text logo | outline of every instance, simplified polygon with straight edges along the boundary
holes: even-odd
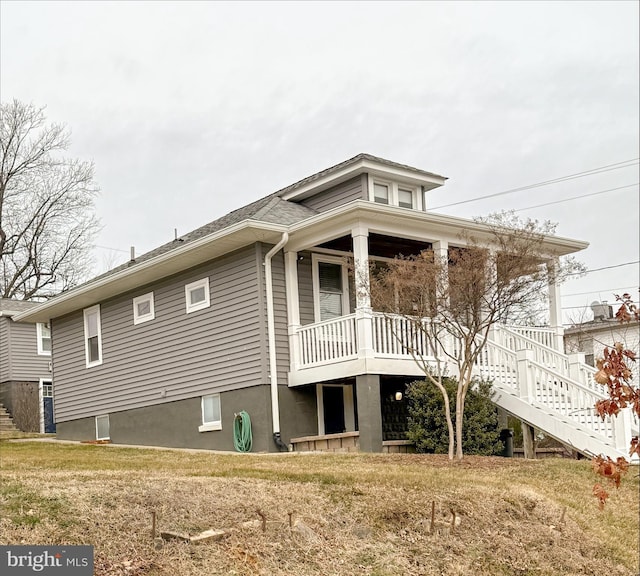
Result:
[[[0,546],[0,573],[4,576],[32,576],[36,574],[43,576],[93,576],[93,546]]]

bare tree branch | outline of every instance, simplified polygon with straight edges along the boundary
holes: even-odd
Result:
[[[93,240],[99,228],[93,205],[99,189],[94,181],[94,167],[92,163],[64,157],[60,153],[67,150],[70,142],[69,134],[63,125],[45,123],[44,109],[15,101],[0,104],[0,298],[46,299],[85,280],[90,269],[89,254]]]
[[[431,382],[439,388],[445,402],[447,423],[450,431],[449,457],[454,458],[453,422],[448,408],[448,398],[441,379],[452,369],[458,379],[455,424],[455,454],[458,459],[463,457],[462,428],[465,399],[475,376],[475,369],[495,324],[521,320],[525,314],[530,319],[533,311],[539,309],[542,296],[547,293],[551,273],[556,283],[584,268],[571,259],[557,265],[557,255],[549,251],[546,237],[555,230],[552,224],[528,220],[523,222],[507,212],[484,219],[486,233],[481,237],[462,233],[458,247],[449,246],[447,257],[440,257],[430,250],[414,256],[397,258],[382,268],[377,264],[368,269],[370,298],[373,308],[386,314],[388,318],[400,316],[428,343],[429,353],[426,358],[423,347],[406,343],[406,334],[394,334]]]

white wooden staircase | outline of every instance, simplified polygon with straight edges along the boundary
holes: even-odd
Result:
[[[616,417],[603,420],[596,413],[594,407],[597,400],[605,397],[604,388],[593,380],[595,369],[585,364],[583,355],[578,354],[567,356],[553,348],[550,330],[534,328],[495,326],[483,353],[477,364],[478,374],[488,380],[492,380],[495,393],[494,402],[513,415],[584,454],[591,455],[603,454],[614,459],[620,456],[627,457],[631,437],[638,434],[638,421],[627,408]]]

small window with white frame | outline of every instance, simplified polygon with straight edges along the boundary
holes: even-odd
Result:
[[[378,179],[375,175],[369,175],[368,183],[369,191],[369,200],[378,203],[410,209],[424,210],[424,204],[420,186],[407,183],[408,182],[400,183],[395,181]]]
[[[412,191],[407,189],[399,188],[398,191],[398,206],[405,208],[414,208],[414,195]]]
[[[49,323],[36,323],[37,339],[37,351],[38,355],[51,356],[51,332]]]
[[[192,283],[185,285],[186,311],[187,314],[209,307],[210,305],[209,278],[205,278]]]
[[[201,397],[201,403],[202,423],[199,427],[199,432],[213,431],[222,429],[221,411],[220,394],[214,394],[206,395]]]
[[[110,424],[109,415],[95,416],[96,434],[96,440],[110,440]]]
[[[140,296],[133,299],[133,305],[134,325],[143,323],[155,319],[154,300],[154,294],[152,292]]]
[[[374,183],[374,201],[378,203],[386,204],[390,204],[389,191],[389,186],[386,184],[378,183]]]
[[[101,328],[100,305],[91,307],[83,310],[84,322],[85,351],[86,365],[87,368],[102,364],[102,349]]]

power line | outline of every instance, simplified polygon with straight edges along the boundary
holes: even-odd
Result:
[[[583,271],[585,272],[578,272],[566,275],[569,276],[573,276],[585,274],[604,270],[617,268],[621,267],[640,263],[640,260],[633,261],[604,267]]]
[[[616,292],[620,292],[637,289],[637,285],[633,287],[618,288],[598,289],[587,292],[575,293],[567,294],[563,294],[562,297],[569,297],[587,295],[605,292],[613,293]]]
[[[116,248],[103,246],[99,245],[94,245],[94,248],[102,249],[107,250],[116,251],[118,252],[129,253],[129,251]]]
[[[430,209],[432,210],[459,205],[504,195],[539,187],[602,173],[610,171],[633,166],[638,163],[639,157],[621,162],[596,168],[589,170],[556,178],[500,192],[439,206]]]
[[[598,195],[610,192],[632,187],[637,186],[640,182],[632,184],[615,188],[613,188],[583,195],[571,197],[566,199],[558,200],[541,204],[513,210],[514,212],[518,212],[531,209],[552,205],[571,201]]]

